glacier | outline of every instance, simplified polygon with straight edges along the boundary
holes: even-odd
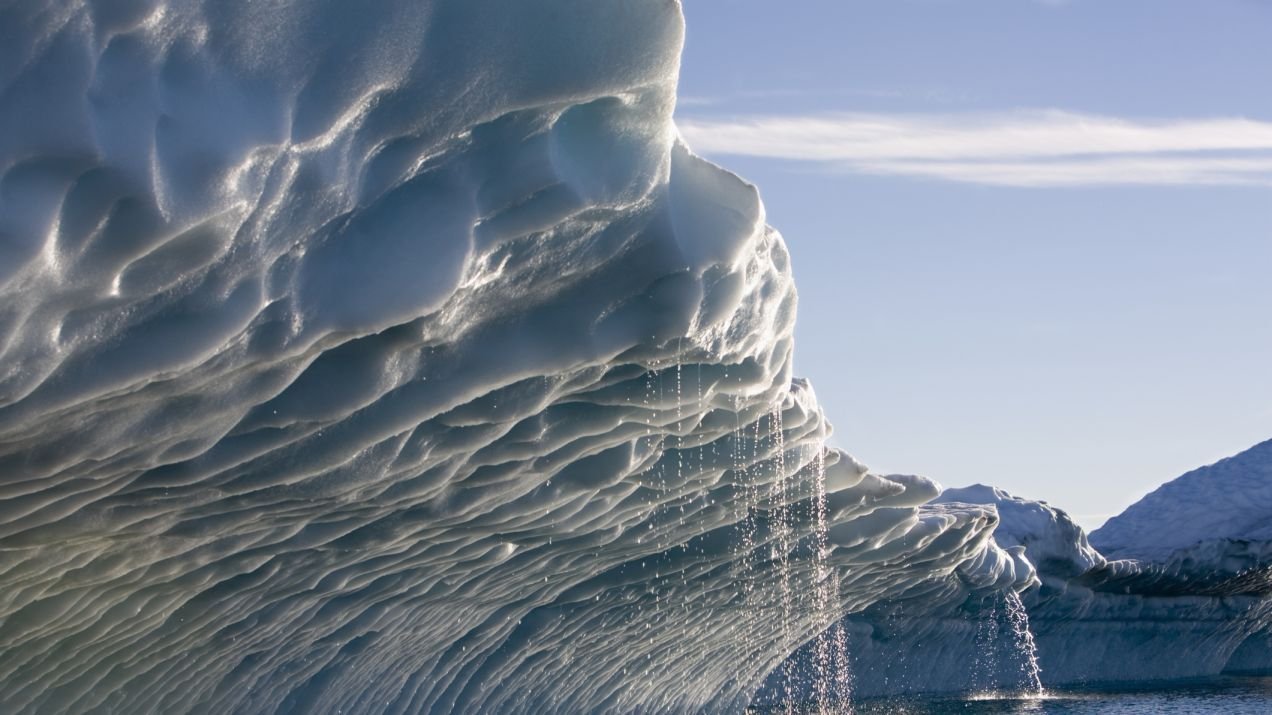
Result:
[[[877,475],[825,442],[830,431],[810,386],[790,373],[796,298],[787,251],[752,185],[692,154],[672,123],[683,22],[676,0],[386,0],[370,8],[334,0],[215,2],[195,0],[20,0],[0,6],[0,712],[12,713],[591,712],[738,712],[774,670],[798,680],[786,657],[847,614],[918,593],[1016,592],[1037,580],[1027,558],[992,541],[998,515],[986,504],[926,505],[941,489],[923,477]]]
[[[990,506],[1000,519],[993,536],[1001,548],[1026,560],[1035,570],[1036,580],[1019,594],[1030,623],[1043,684],[1050,686],[1163,681],[1213,676],[1225,673],[1272,674],[1272,440],[1168,482],[1088,535],[1061,509],[981,485],[944,491],[933,504]],[[923,591],[883,599],[843,620],[854,664],[858,696],[883,696],[922,692],[1015,691],[1026,689],[1027,664],[1006,623],[1009,594],[967,588]],[[794,657],[807,662],[807,647]]]

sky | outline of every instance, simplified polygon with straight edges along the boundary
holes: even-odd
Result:
[[[691,148],[759,186],[770,222],[788,241],[799,296],[795,372],[810,379],[835,429],[834,443],[881,473],[922,473],[950,487],[982,482],[1062,508],[1091,529],[1165,481],[1272,437],[1272,0],[683,0],[687,26],[676,122]]]

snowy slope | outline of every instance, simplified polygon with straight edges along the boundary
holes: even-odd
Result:
[[[19,0],[0,7],[0,712],[736,712],[785,655],[844,613],[931,582],[1016,587],[1031,576],[987,537],[993,522],[983,507],[920,509],[940,488],[923,478],[878,476],[823,443],[829,431],[810,386],[790,376],[796,298],[786,250],[751,185],[691,154],[671,124],[683,20],[673,0],[435,0],[239,2],[184,0]]]
[[[1091,540],[1102,552],[1111,557],[1163,562],[1174,551],[1196,547],[1206,542],[1229,540],[1272,543],[1272,439],[1214,464],[1193,470],[1163,485],[1134,504],[1091,534]]]

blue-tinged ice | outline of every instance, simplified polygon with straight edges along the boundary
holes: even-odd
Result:
[[[20,0],[0,6],[0,705],[3,713],[618,712],[737,711],[786,655],[845,613],[930,582],[1013,588],[1033,573],[988,538],[994,520],[986,507],[919,508],[940,489],[925,479],[873,475],[825,443],[829,430],[810,388],[790,375],[796,300],[787,251],[751,185],[689,152],[672,123],[683,24],[674,0],[436,0],[236,2],[185,0]]]

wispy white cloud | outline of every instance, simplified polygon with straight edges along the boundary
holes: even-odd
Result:
[[[829,168],[875,174],[917,176],[988,184],[1022,186],[1071,186],[1113,184],[1202,185],[1272,185],[1272,122],[1238,118],[1159,120],[1131,120],[1050,110],[961,115],[851,114],[808,116],[767,116],[736,119],[679,118],[677,125],[694,150],[710,155],[747,155],[818,163]]]
[[[716,106],[750,101],[800,98],[813,97],[823,99],[830,97],[871,98],[878,99],[895,99],[905,96],[902,91],[896,90],[844,87],[784,87],[777,88],[737,90],[717,95],[681,95],[677,97],[677,105],[681,108],[689,107]],[[930,98],[939,98],[939,93],[929,90],[922,94]]]

